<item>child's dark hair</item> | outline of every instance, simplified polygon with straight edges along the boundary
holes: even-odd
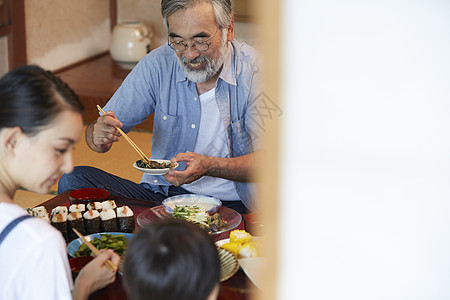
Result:
[[[56,116],[63,110],[70,110],[81,113],[84,108],[78,97],[71,88],[58,77],[49,71],[43,70],[40,66],[28,65],[12,70],[0,79],[0,128],[19,126],[25,134],[34,135],[47,125],[51,123]]]
[[[205,300],[209,295],[216,285],[220,284],[220,262],[217,249],[209,234],[205,230],[194,224],[181,220],[169,218],[159,223],[153,223],[140,230],[130,242],[127,251],[124,268],[124,283],[128,296],[132,300],[148,299],[157,300],[173,300],[177,299],[190,300]]]

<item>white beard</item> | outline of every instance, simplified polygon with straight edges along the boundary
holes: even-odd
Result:
[[[216,59],[210,59],[209,57],[201,55],[191,61],[183,56],[177,57],[178,61],[184,72],[188,80],[189,80],[195,83],[199,83],[204,82],[211,78],[219,72],[222,67],[228,53],[227,42],[222,43],[219,53]],[[197,63],[203,63],[203,62],[207,63],[203,69],[193,70],[188,67],[188,63],[196,64]]]

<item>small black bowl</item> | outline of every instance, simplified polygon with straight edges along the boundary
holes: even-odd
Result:
[[[109,191],[99,188],[81,188],[83,189],[78,189],[71,192],[70,191],[69,197],[71,205],[72,204],[87,204],[88,202],[97,201],[102,201],[107,200],[110,195]]]

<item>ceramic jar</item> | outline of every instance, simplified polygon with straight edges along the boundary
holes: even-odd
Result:
[[[119,23],[114,28],[112,34],[110,49],[111,57],[122,67],[126,69],[132,69],[136,63],[146,55],[150,50],[150,41],[152,33],[149,27],[141,21],[129,21],[127,22]]]

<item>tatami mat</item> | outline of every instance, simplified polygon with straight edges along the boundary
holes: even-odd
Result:
[[[84,139],[84,130],[83,137],[75,147],[73,154],[73,161],[75,166],[81,165],[92,166],[99,168],[111,173],[139,183],[142,173],[138,171],[132,166],[133,162],[140,158],[134,149],[128,144],[126,140],[122,138],[119,142],[114,144],[110,151],[106,153],[97,153],[91,150],[87,145]],[[18,204],[22,207],[33,207],[55,196],[58,187],[55,185],[49,195],[42,195],[22,190],[18,190],[15,195],[14,202]],[[152,155],[150,149],[152,133],[141,131],[131,131],[128,135],[148,157]]]

